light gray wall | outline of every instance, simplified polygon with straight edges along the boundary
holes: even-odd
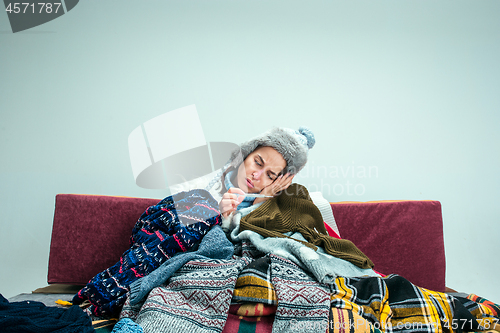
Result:
[[[316,133],[317,144],[310,154],[310,165],[297,180],[313,189],[321,188],[329,201],[404,199],[430,199],[442,202],[447,261],[447,285],[460,291],[477,293],[500,304],[500,291],[497,284],[500,268],[496,259],[499,252],[499,212],[500,72],[500,1],[370,1],[177,1],[83,0],[69,13],[53,21],[24,32],[12,34],[5,12],[0,13],[0,167],[1,255],[0,293],[7,297],[45,285],[55,194],[60,193],[82,193],[163,198],[168,192],[142,189],[134,184],[126,140],[132,130],[150,118],[195,103],[208,141],[231,141],[239,143],[276,125],[291,127],[307,125]],[[330,171],[328,176],[316,176],[325,166]]]

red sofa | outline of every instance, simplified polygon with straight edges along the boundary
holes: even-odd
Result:
[[[351,240],[355,244],[375,263],[375,270],[384,274],[397,273],[418,286],[437,291],[445,291],[445,260],[441,206],[438,201],[380,201],[378,202],[347,202],[331,203],[334,216],[342,238]],[[116,263],[122,254],[129,246],[129,239],[132,228],[139,217],[148,206],[156,204],[159,200],[127,197],[69,194],[58,194],[56,198],[48,271],[48,284],[85,285],[94,275]]]

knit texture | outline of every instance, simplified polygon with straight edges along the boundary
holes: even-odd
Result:
[[[90,333],[94,331],[90,317],[88,316],[76,305],[69,308],[47,307],[43,303],[35,301],[10,302],[0,294],[0,332],[6,332],[47,333],[51,332],[66,333]]]
[[[155,333],[160,332],[167,333],[190,332],[196,333],[211,332],[222,332],[227,318],[233,292],[238,276],[245,266],[249,264],[253,257],[251,248],[242,252],[251,256],[226,260],[198,260],[188,262],[169,279],[167,285],[155,288],[150,292],[145,302],[140,305],[131,305],[128,299],[123,307],[120,318],[129,318],[140,324],[145,333]],[[275,289],[278,301],[273,326],[273,333],[300,332],[325,332],[327,326],[330,302],[330,290],[328,286],[317,282],[314,277],[292,262],[274,255],[270,255],[271,265],[271,279]],[[244,249],[249,246],[242,243]]]
[[[240,222],[240,231],[249,230],[256,232],[265,237],[289,237],[283,234],[290,232],[299,232],[308,241],[303,243],[315,250],[319,247],[324,248],[325,252],[331,255],[348,261],[361,268],[373,268],[373,262],[350,241],[331,237],[326,230],[321,213],[310,198],[307,189],[303,186],[299,184],[292,184],[284,191],[279,195],[266,201],[257,209],[242,218]]]
[[[301,332],[306,333],[324,333],[328,326],[328,320],[330,304],[330,288],[326,285],[318,283],[313,276],[308,274],[293,263],[287,260],[270,254],[271,264],[272,280],[278,300],[278,304],[273,325],[273,333]]]
[[[127,300],[119,317],[132,319],[137,323],[141,325],[145,333],[169,332],[173,333],[186,332],[195,333],[222,332],[228,313],[234,287],[239,273],[250,261],[244,258],[239,259],[223,260],[210,259],[191,261],[187,263],[170,278],[167,285],[155,288],[150,293],[142,306],[132,306]]]
[[[305,245],[307,242],[300,233],[297,232],[285,238],[281,237],[265,237],[255,232],[248,230],[238,233],[238,228],[235,228],[230,235],[233,242],[242,242],[249,241],[255,249],[263,253],[273,254],[293,262],[306,271],[310,272],[321,283],[331,283],[339,276],[355,277],[366,276],[379,276],[373,269],[369,268],[365,269],[361,268],[346,260],[326,254],[322,248],[318,248],[316,251]]]
[[[123,318],[123,319],[117,322],[113,328],[112,332],[110,333],[143,333],[143,330],[141,326],[130,319],[128,318]]]
[[[156,205],[151,206],[143,213],[133,229],[131,239],[131,247],[124,253],[116,264],[93,277],[90,282],[73,297],[73,304],[80,304],[86,300],[90,300],[92,314],[98,316],[117,316],[132,283],[152,272],[177,253],[195,250],[204,236],[212,226],[220,223],[220,217],[217,203],[206,190],[193,190],[188,192],[182,192],[165,198]]]
[[[234,249],[233,244],[229,241],[219,225],[215,225],[203,238],[197,250],[192,252],[187,252],[179,253],[165,262],[158,268],[148,275],[143,277],[131,284],[129,298],[132,305],[138,304],[154,288],[159,286],[165,282],[180,268],[186,263],[192,260],[207,259],[224,259],[228,260],[232,257]]]

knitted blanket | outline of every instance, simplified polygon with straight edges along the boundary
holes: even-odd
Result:
[[[235,256],[230,260],[202,260],[190,261],[172,276],[166,285],[154,289],[143,304],[132,305],[127,300],[120,317],[133,319],[143,327],[145,333],[190,331],[188,332],[235,332],[236,327],[256,328],[255,323],[239,322],[236,317],[228,316],[233,293],[238,276],[245,278],[245,271],[257,269],[259,277],[269,276],[265,263],[270,263],[270,277],[277,301],[277,305],[272,326],[272,333],[291,332],[306,332],[345,331],[346,327],[340,325],[334,314],[348,317],[342,318],[342,324],[353,331],[384,332],[412,331],[433,333],[442,331],[457,332],[493,327],[498,320],[500,306],[477,297],[460,298],[418,287],[398,275],[390,275],[386,277],[339,277],[332,283],[324,284],[318,283],[313,275],[289,260],[273,254],[264,255],[265,260],[256,258],[264,254],[246,240],[236,246],[235,253],[244,257]],[[224,329],[229,317],[230,325]],[[272,319],[266,316],[266,323]]]
[[[351,242],[347,240],[330,237],[325,227],[321,213],[310,198],[307,189],[303,186],[299,184],[292,184],[284,191],[279,195],[264,202],[260,207],[249,214],[241,218],[240,225],[240,231],[251,230],[265,237],[288,237],[283,234],[291,232],[299,232],[308,241],[303,243],[315,250],[319,247],[324,248],[325,252],[331,255],[348,261],[361,268],[373,268],[373,264],[371,260]]]
[[[231,233],[231,239],[236,242],[246,241],[250,241],[255,248],[264,253],[270,253],[287,259],[295,263],[315,276],[316,280],[321,283],[331,283],[339,276],[353,277],[366,275],[371,276],[380,276],[372,269],[363,269],[346,260],[338,258],[334,256],[326,254],[322,248],[318,247],[316,251],[306,246],[305,238],[299,233],[289,234],[289,237],[269,237],[265,238],[261,235],[250,230],[240,232],[237,226]]]
[[[73,306],[67,309],[54,307],[46,307],[43,303],[35,301],[10,302],[0,294],[0,331],[16,333],[20,332],[33,333],[47,333],[51,332],[68,333],[89,333],[94,332],[90,318],[77,306]]]
[[[195,333],[210,332],[222,332],[227,319],[230,305],[237,278],[242,270],[254,259],[250,257],[235,257],[231,260],[198,260],[188,262],[171,277],[166,285],[153,289],[144,303],[133,305],[127,300],[119,317],[132,319],[142,326],[144,333],[152,333],[161,332],[166,333],[191,332]],[[273,325],[273,333],[298,332],[318,332],[324,333],[327,327],[330,302],[330,292],[328,286],[317,283],[315,278],[290,261],[273,255],[269,255],[272,274],[272,282],[276,291],[278,302]]]
[[[299,332],[308,333],[324,333],[327,327],[330,303],[330,291],[327,285],[318,283],[313,276],[304,271],[298,266],[292,262],[274,255],[270,255],[271,260],[272,280],[278,300],[278,304],[273,325],[273,333]]]
[[[124,303],[131,284],[140,278],[148,275],[177,253],[194,250],[211,227],[220,223],[218,204],[206,190],[193,190],[188,192],[182,192],[165,198],[156,205],[149,207],[141,216],[133,229],[129,248],[124,253],[116,264],[93,277],[86,286],[79,291],[73,298],[73,304],[80,304],[87,300],[92,304],[90,310],[95,315],[101,317],[118,315],[121,307]]]
[[[160,286],[168,280],[174,273],[186,263],[193,260],[204,259],[231,259],[234,250],[233,245],[227,238],[219,225],[214,225],[203,238],[197,250],[190,252],[182,252],[177,254],[165,262],[158,268],[151,273],[139,279],[131,284],[129,296],[131,304],[137,304],[141,302],[153,288]]]
[[[238,274],[250,261],[245,258],[228,260],[204,259],[188,262],[170,278],[167,285],[155,288],[150,292],[144,304],[133,305],[127,300],[123,307],[120,318],[131,318],[140,325],[145,333],[161,332],[168,333],[191,332],[189,333],[221,332],[227,318],[233,290]]]

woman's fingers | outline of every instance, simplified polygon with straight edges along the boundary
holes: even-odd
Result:
[[[236,210],[236,208],[234,204],[234,200],[230,199],[225,199],[227,200],[222,199],[220,205],[220,210],[224,217],[226,217],[232,212]]]
[[[237,206],[243,201],[245,197],[244,196],[245,193],[241,190],[237,188],[231,188],[228,192],[224,193],[223,197],[219,204],[219,209],[223,215],[225,217],[226,217],[232,212],[237,210]],[[237,195],[239,194],[244,194],[242,195]]]
[[[284,175],[281,175],[279,179],[278,178],[276,184],[275,188],[281,191],[287,188],[292,182],[294,175],[288,174]]]
[[[229,189],[227,193],[234,193],[238,194],[245,195],[245,192],[239,188],[233,187]]]
[[[260,193],[274,196],[286,189],[291,185],[294,175],[288,173],[284,175],[280,175],[277,179],[276,177],[275,181],[262,191],[263,192]]]
[[[237,202],[236,206],[238,205],[244,200],[245,196],[246,193],[242,190],[238,188],[232,187],[234,188],[230,188],[226,193],[230,194],[232,199],[236,200]]]
[[[227,200],[225,201],[230,202],[233,204],[239,205],[244,199],[246,197],[243,195],[238,195],[239,193],[238,194],[226,192],[223,197],[223,200]]]
[[[221,201],[219,204],[219,208],[224,217],[227,217],[231,212],[236,211],[239,204],[244,200],[246,193],[242,190],[238,188],[234,187],[228,190],[223,196]],[[277,178],[269,185],[263,189],[260,193],[266,195],[271,196],[275,196],[279,193],[287,189],[291,185],[294,175],[287,173],[288,174],[281,175]],[[253,203],[261,202],[267,199],[261,198],[256,198]]]

